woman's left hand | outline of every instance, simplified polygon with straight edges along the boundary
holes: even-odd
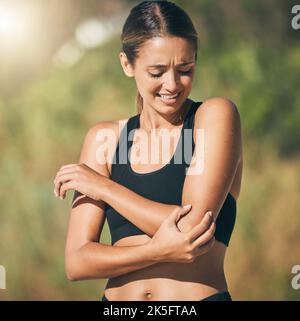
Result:
[[[100,174],[82,162],[81,164],[70,164],[62,166],[59,171],[58,171],[54,180],[54,194],[64,200],[67,190],[76,190],[81,193],[97,201],[101,199],[100,197],[101,193],[101,186],[104,184],[106,177]]]

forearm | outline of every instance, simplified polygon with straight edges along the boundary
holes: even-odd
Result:
[[[112,278],[134,271],[145,268],[159,262],[159,256],[157,252],[149,243],[133,246],[114,246],[93,242],[89,242],[74,253],[66,255],[66,271],[69,279],[74,281],[79,280],[102,278]]]
[[[105,179],[105,184],[101,188],[101,199],[112,207],[123,216],[132,223],[144,232],[151,237],[153,236],[165,218],[180,205],[166,204],[150,200],[115,182],[109,179]],[[183,231],[188,231],[190,228],[190,224],[187,213],[180,221],[178,225],[179,229]]]

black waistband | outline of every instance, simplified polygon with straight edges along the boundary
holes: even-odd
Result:
[[[200,300],[201,301],[232,301],[232,299],[230,294],[227,290],[226,292],[222,292],[214,294],[205,298]],[[109,301],[104,294],[101,300],[102,301]]]

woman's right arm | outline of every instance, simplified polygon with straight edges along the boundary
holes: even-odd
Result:
[[[105,203],[101,201],[96,201],[76,191],[75,191],[71,208],[65,250],[65,272],[69,280],[78,280],[94,278],[108,278],[146,267],[154,263],[155,256],[147,244],[136,246],[120,247],[107,245],[99,243],[99,239],[102,231],[105,220]],[[96,133],[101,129],[111,128],[114,125],[110,122],[102,122],[90,129],[86,135],[81,151],[79,162],[86,164],[104,176],[109,177],[110,175],[106,162],[99,161],[99,157],[103,158],[103,155],[99,155],[99,149],[101,142],[95,141]]]
[[[171,216],[166,218],[157,232],[151,240],[145,244],[132,246],[113,246],[99,243],[99,238],[101,234],[105,220],[105,203],[101,201],[96,201],[75,191],[71,209],[65,251],[65,268],[66,274],[69,280],[78,280],[100,278],[111,278],[144,268],[160,262],[192,262],[196,256],[200,255],[206,252],[213,243],[213,237],[214,225],[208,217],[202,221],[198,228],[187,233],[181,233],[176,226],[175,220],[189,211],[179,208],[175,209]],[[99,173],[108,177],[110,176],[106,163],[97,161],[95,156],[99,157],[99,152],[96,156],[96,151],[99,151],[99,142],[95,141],[95,131],[99,131],[100,127],[106,128],[113,125],[103,122],[89,129],[84,141],[80,156],[80,163],[85,163]]]
[[[102,278],[111,278],[144,268],[153,264],[157,263],[155,259],[155,251],[152,251],[152,247],[148,243],[134,246],[113,246],[99,243],[89,240],[85,244],[78,248],[69,249],[66,253],[66,274],[69,280],[75,281],[78,280]]]

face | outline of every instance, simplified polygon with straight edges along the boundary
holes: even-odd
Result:
[[[195,56],[195,52],[192,46],[184,39],[177,37],[157,37],[149,40],[140,48],[138,57],[134,68],[129,64],[124,53],[120,53],[120,58],[123,69],[126,75],[130,77],[134,77],[136,82],[137,87],[143,99],[143,108],[152,108],[160,113],[165,114],[173,113],[177,111],[187,99],[190,93],[196,65]]]

